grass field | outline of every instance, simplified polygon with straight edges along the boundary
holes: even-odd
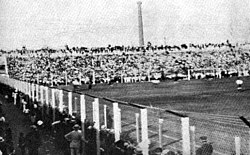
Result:
[[[80,87],[76,90],[84,94],[89,94],[101,97],[106,97],[118,100],[166,109],[176,111],[185,114],[190,117],[190,125],[195,126],[196,128],[196,147],[199,147],[199,136],[205,135],[209,137],[209,141],[213,142],[213,145],[215,149],[215,154],[219,154],[223,155],[230,154],[234,151],[234,139],[236,135],[242,138],[242,152],[248,155],[249,151],[248,146],[249,129],[239,118],[240,115],[250,119],[250,77],[244,77],[242,78],[244,82],[242,92],[237,91],[237,86],[235,83],[236,77],[230,77],[232,78],[205,80],[177,81],[178,82],[170,81],[161,82],[157,85],[149,82],[139,83],[120,84],[118,83],[112,85],[100,84],[95,85],[92,90],[88,90],[86,84]],[[160,117],[164,119],[163,130],[164,137],[163,142],[165,144],[181,138],[181,127],[180,118],[166,113],[162,114],[149,110],[148,116],[149,126],[149,137],[153,144],[157,146],[158,138],[158,120]],[[135,136],[135,113],[140,111],[133,107],[119,105],[122,110],[122,131],[129,131],[132,136]],[[91,99],[87,96],[87,112],[91,119]],[[178,150],[182,148],[180,143],[168,146],[165,148]],[[100,100],[100,103],[109,105],[112,109],[111,104],[104,100]],[[66,89],[71,90],[72,88],[68,86],[63,88]]]
[[[197,112],[213,114],[233,115],[237,116],[239,115],[243,115],[250,118],[250,77],[243,77],[244,84],[242,93],[237,91],[237,87],[235,83],[236,78],[232,77],[232,78],[221,79],[207,80],[202,80],[180,81],[176,82],[172,81],[161,82],[160,84],[154,84],[146,82],[144,83],[115,84],[112,86],[102,84],[94,86],[92,90],[87,90],[86,85],[78,89],[80,92],[100,96],[107,97],[119,100],[146,105],[149,105],[165,109],[170,109],[179,111],[192,112]]]

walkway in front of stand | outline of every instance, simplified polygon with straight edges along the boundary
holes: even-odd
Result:
[[[10,102],[4,97],[6,95],[1,92],[0,97],[0,101],[2,102],[3,106],[3,110],[6,115],[5,116],[7,123],[8,121],[12,130],[12,134],[14,145],[15,150],[17,155],[21,155],[20,150],[18,147],[18,137],[20,132],[22,132],[26,135],[29,132],[30,128],[30,123],[27,117],[25,117],[23,113],[12,103]],[[56,150],[54,146],[52,137],[51,137],[48,135],[41,135],[41,136],[43,140],[42,145],[39,149],[39,155],[62,155],[63,153]]]

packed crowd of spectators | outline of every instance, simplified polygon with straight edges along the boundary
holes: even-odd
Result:
[[[194,71],[190,74],[194,76],[195,70],[212,70],[212,72],[222,72],[225,74],[229,74],[232,72],[249,71],[250,63],[250,53],[249,49],[241,48],[247,46],[248,44],[233,46],[227,41],[226,43],[216,44],[211,44],[196,45],[192,44],[188,45],[184,44],[180,46],[152,46],[150,42],[146,47],[137,47],[111,46],[100,48],[93,48],[89,49],[84,47],[78,48],[70,48],[66,45],[65,49],[55,50],[47,48],[36,50],[27,50],[24,46],[22,50],[10,51],[8,57],[8,69],[10,77],[13,77],[22,80],[42,83],[50,85],[57,85],[76,82],[81,83],[98,82],[120,81],[131,81],[127,78],[134,78],[134,81],[145,81],[149,79],[163,79],[172,75],[181,75],[186,78],[189,69]]]

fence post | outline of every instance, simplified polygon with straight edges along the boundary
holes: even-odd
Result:
[[[100,120],[99,116],[100,118],[99,113],[99,99],[97,98],[95,98],[93,104],[93,121],[95,122],[94,127],[96,130],[96,139],[97,155],[100,155],[100,132],[99,134],[100,128]]]
[[[190,126],[191,136],[191,147],[192,155],[195,155],[196,150],[195,147],[196,143],[195,142],[195,126]]]
[[[240,150],[241,146],[240,137],[236,136],[235,139],[235,149],[236,155],[240,155]]]
[[[148,155],[148,151],[149,151],[148,147],[149,147],[148,130],[148,124],[147,113],[147,109],[142,109],[140,110],[141,112],[141,121],[142,137],[142,145],[143,155]]]
[[[115,137],[115,141],[121,140],[120,139],[120,133],[119,124],[121,123],[118,123],[122,120],[119,120],[119,113],[118,108],[119,110],[118,105],[118,103],[113,103],[113,107],[114,119],[114,123]]]
[[[29,83],[29,102],[32,98],[32,83]]]
[[[51,93],[52,97],[52,100],[51,105],[53,113],[53,123],[55,120],[55,107],[56,109],[55,102],[55,90],[53,87],[51,91],[52,95]]]
[[[69,115],[72,115],[72,92],[68,92],[68,109]]]
[[[139,124],[139,113],[137,113],[135,114],[136,120],[136,133],[137,143],[141,142],[140,141],[140,137]]]
[[[85,126],[86,112],[85,95],[84,97],[84,95],[80,95],[80,107],[81,121],[82,132],[82,136],[85,140]],[[85,143],[82,143],[82,151],[84,155],[85,153],[86,150],[85,149]]]
[[[86,118],[86,106],[85,99],[85,95],[80,95],[80,106],[81,118],[81,122],[84,123]]]
[[[93,78],[92,76],[93,85],[97,84],[95,82],[95,71],[93,69]]]
[[[44,97],[44,87],[42,84],[40,87],[40,92],[41,96],[40,101],[41,99],[41,106],[42,118],[44,118],[44,100],[45,102]]]
[[[30,94],[29,93],[29,83],[28,82],[24,82],[26,83],[26,95]]]
[[[190,153],[190,134],[189,129],[190,131],[189,122],[189,118],[187,117],[183,117],[185,118],[181,118],[182,126],[182,145],[183,155],[190,155],[191,151]]]
[[[40,88],[40,98],[41,104],[43,107],[44,101],[44,86],[41,85]]]
[[[29,100],[31,98],[31,94],[32,92],[31,87],[31,83],[28,83],[28,92]]]
[[[163,147],[162,142],[162,129],[163,119],[159,119],[159,147],[162,148]]]
[[[118,127],[120,134],[122,132],[121,125],[121,109],[119,107],[117,111],[118,111],[118,121],[119,119],[118,123]]]
[[[221,69],[219,69],[219,79],[223,78],[222,77],[221,73]]]
[[[104,105],[104,126],[107,127],[107,105]]]
[[[35,99],[38,103],[39,97],[39,85],[37,84],[35,84],[36,88],[36,95]]]
[[[31,84],[32,88],[32,100],[34,103],[35,97],[35,87],[33,83]]]
[[[63,110],[63,90],[59,90],[59,111],[62,112]]]
[[[46,103],[47,109],[46,113],[49,114],[49,89],[46,85],[45,89],[46,91]]]
[[[187,77],[189,81],[191,78],[191,76],[190,69],[188,69],[188,77]]]

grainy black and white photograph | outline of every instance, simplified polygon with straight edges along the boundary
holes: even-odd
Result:
[[[67,0],[0,0],[0,155],[250,155],[250,4],[250,0]]]

